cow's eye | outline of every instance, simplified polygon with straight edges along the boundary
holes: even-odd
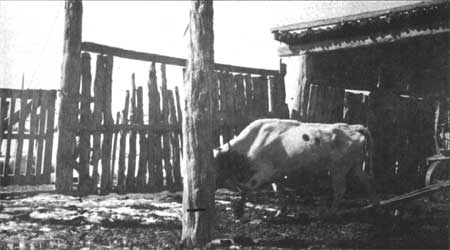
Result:
[[[303,134],[303,136],[302,137],[304,141],[309,141],[310,139],[310,138],[307,134]]]

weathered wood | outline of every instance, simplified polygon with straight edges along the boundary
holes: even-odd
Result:
[[[116,171],[115,167],[116,163],[117,146],[118,138],[118,131],[114,131],[113,140],[112,156],[111,165],[111,172],[113,183],[112,181],[112,186],[114,186],[115,175]],[[120,123],[120,112],[117,112],[116,115],[116,121],[115,125],[118,126]]]
[[[173,173],[173,178],[174,182],[171,188],[173,190],[182,190],[182,183],[180,165],[180,159],[179,132],[175,131],[170,133],[171,154]],[[177,119],[177,113],[175,108],[175,104],[173,91],[168,91],[169,114],[169,124],[179,124],[179,121]]]
[[[186,59],[178,58],[155,54],[139,52],[99,44],[90,42],[83,42],[82,46],[82,50],[102,54],[106,54],[119,57],[136,60],[152,62],[161,63],[180,66],[186,66]],[[216,70],[225,71],[255,74],[273,75],[277,74],[277,70],[271,70],[254,68],[223,64],[216,63],[214,67]]]
[[[296,97],[297,95],[297,99],[294,105],[293,109],[299,111],[299,117],[300,121],[307,121],[307,116],[309,99],[310,93],[309,94],[310,88],[310,84],[312,83],[313,65],[313,55],[308,54],[304,54],[299,56],[300,64],[298,75],[298,87]]]
[[[91,68],[91,58],[89,53],[82,53],[82,59],[81,66],[82,87],[81,94],[85,99],[81,101],[80,108],[80,126],[88,127],[92,125],[91,116],[90,102],[86,100],[91,97],[91,85],[92,81]],[[90,141],[91,135],[90,131],[80,131],[79,152],[79,163],[77,171],[79,175],[79,179],[78,190],[89,190],[93,188],[91,179],[89,172],[90,150]],[[88,195],[87,194],[79,194],[82,195]]]
[[[129,144],[128,165],[126,181],[126,192],[134,192],[136,187],[136,180],[135,176],[136,166],[136,145],[137,131],[131,131],[129,139]],[[137,93],[135,82],[135,76],[133,72],[132,76],[131,87],[132,87],[131,91],[132,91],[130,102],[130,124],[136,124],[137,120],[136,96],[136,91]]]
[[[13,174],[14,176],[14,171],[13,166],[10,165],[11,142],[11,138],[7,137],[6,145],[5,162],[5,176],[6,178],[9,174]],[[11,97],[10,106],[10,110],[9,114],[13,114],[15,110],[16,100],[18,93],[16,97],[16,95],[12,95]],[[11,120],[9,120],[8,129],[7,128],[8,135],[11,135],[12,133],[13,124],[11,124]],[[6,182],[5,185],[10,184]]]
[[[177,125],[181,126],[183,119],[182,115],[182,111],[179,92],[178,86],[175,86],[175,97],[177,112]],[[181,128],[178,135],[180,143],[180,151],[182,155],[183,149],[183,138],[181,134]],[[218,100],[217,93],[217,89],[216,90],[216,95],[215,99]],[[216,110],[218,110],[218,106],[215,106]],[[218,83],[217,80],[216,83]],[[217,88],[217,86],[215,87]]]
[[[18,126],[18,135],[15,161],[14,176],[14,182],[17,184],[26,184],[21,182],[23,182],[23,178],[21,178],[22,173],[22,169],[21,168],[22,166],[21,162],[23,157],[22,153],[23,153],[24,134],[26,117],[28,117],[22,112],[20,112],[20,118]],[[24,98],[20,98],[20,108],[22,111],[25,107],[28,100]]]
[[[7,117],[7,113],[9,108],[9,104],[6,100],[6,98],[1,98],[0,105],[0,121],[2,121]],[[4,129],[5,131],[7,127],[7,123],[5,127],[3,124],[3,122],[0,122],[0,154],[4,155],[5,153],[6,152],[2,152],[3,140],[5,138],[4,133]],[[1,166],[0,167],[0,177],[3,177],[5,174],[6,176],[6,162],[3,162],[5,163]],[[3,185],[3,178],[0,181],[0,185]]]
[[[189,30],[190,36],[189,42],[190,50],[185,85],[185,93],[186,103],[183,126],[184,156],[184,167],[186,171],[183,193],[182,243],[188,247],[201,246],[211,240],[215,217],[215,206],[214,202],[215,186],[215,175],[211,153],[212,147],[213,123],[212,119],[214,107],[214,103],[211,99],[211,84],[214,72],[214,43],[213,20],[213,1],[193,1],[191,6]]]
[[[95,99],[92,120],[92,126],[95,128],[100,127],[102,123],[102,114],[104,103],[104,93],[103,89],[105,84],[105,64],[104,60],[105,58],[101,55],[97,55],[96,66],[96,70],[94,84],[94,95]],[[93,193],[97,193],[97,188],[99,181],[99,171],[98,167],[101,156],[101,132],[97,130],[93,130],[93,150],[91,158],[91,164],[93,167],[92,179],[94,187],[92,189]]]
[[[65,3],[65,15],[64,44],[62,70],[60,99],[59,120],[59,129],[56,174],[56,192],[66,194],[72,191],[73,168],[75,167],[75,160],[73,156],[75,149],[75,134],[72,128],[76,124],[77,116],[74,114],[77,109],[77,102],[73,100],[73,96],[78,94],[78,90],[75,86],[79,85],[81,73],[81,45],[82,23],[82,5],[81,1],[73,0],[67,0]]]
[[[103,98],[102,113],[104,118],[103,123],[106,126],[112,126],[114,123],[112,113],[112,80],[113,60],[112,56],[109,55],[104,57],[104,71]],[[109,130],[103,134],[103,139],[101,148],[102,152],[101,160],[102,166],[101,184],[100,188],[102,194],[106,194],[110,192],[112,188],[111,161],[112,136],[113,132]]]
[[[316,112],[316,108],[317,94],[318,86],[314,84],[311,84],[310,87],[308,102],[307,113],[307,122],[315,122]]]
[[[221,72],[220,81],[220,88],[221,94],[220,92],[221,104],[221,111],[220,113],[224,115],[225,119],[231,119],[235,118],[234,115],[234,99],[233,97],[234,87],[232,84],[232,78],[229,72]],[[222,132],[223,142],[228,142],[232,137],[232,128],[226,125],[222,127]]]
[[[170,134],[165,132],[162,136],[162,147],[163,155],[162,155],[164,167],[165,175],[165,183],[166,187],[171,187],[173,184],[173,169],[172,165],[170,161]],[[166,125],[169,124],[169,100],[167,87],[166,68],[165,64],[161,64],[160,72],[161,74],[161,87],[160,94],[161,92],[162,109],[161,122]]]
[[[125,191],[125,171],[126,147],[126,143],[127,131],[125,130],[121,130],[120,133],[119,151],[118,170],[118,180],[117,189],[119,193],[124,193]],[[129,103],[130,95],[128,89],[126,92],[124,108],[122,111],[122,120],[121,124],[124,125],[128,124],[128,117]]]
[[[33,177],[37,176],[36,168],[35,145],[35,136],[38,128],[37,126],[38,120],[37,109],[40,104],[40,100],[41,92],[39,91],[35,91],[32,98],[32,109],[30,119],[30,138],[28,141],[27,164],[26,162],[26,177],[27,175],[26,182],[29,184],[35,184],[36,178]]]
[[[281,64],[281,59],[280,62],[280,71],[278,75],[276,77],[277,90],[276,107],[275,111],[277,115],[277,117],[284,118],[289,118],[289,109],[287,104],[286,103],[285,77],[287,72],[287,68],[286,64],[282,63]]]
[[[139,155],[138,170],[136,182],[137,192],[144,192],[146,189],[147,176],[148,150],[148,140],[145,131],[139,131]],[[138,87],[137,92],[137,119],[136,119],[139,124],[144,124],[143,113],[143,91],[142,87]]]
[[[149,189],[151,191],[156,191],[161,189],[163,185],[162,155],[158,152],[162,152],[161,141],[159,134],[150,132],[148,136],[149,154],[148,154]],[[160,123],[161,112],[160,107],[160,96],[158,90],[156,71],[155,67],[155,63],[153,62],[150,67],[148,85],[149,107],[149,125],[154,125]]]
[[[53,137],[55,130],[54,126],[55,110],[56,95],[56,91],[53,91],[48,94],[47,112],[46,131],[45,147],[44,156],[42,182],[46,183],[50,183],[50,175],[53,170],[52,162],[53,144]],[[70,182],[73,180],[71,178]]]
[[[246,116],[250,115],[252,108],[253,102],[252,98],[253,98],[252,94],[253,90],[252,80],[251,76],[249,74],[245,74],[244,76],[245,88],[245,104],[244,113]]]

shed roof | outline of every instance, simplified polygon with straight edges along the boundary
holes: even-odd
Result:
[[[392,34],[411,29],[431,29],[448,28],[450,25],[450,0],[435,0],[388,9],[384,10],[368,12],[335,18],[312,21],[293,24],[276,27],[271,30],[276,40],[283,42],[289,45],[304,44],[336,39],[342,39],[365,36],[376,37],[387,33]]]

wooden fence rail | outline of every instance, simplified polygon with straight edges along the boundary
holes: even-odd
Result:
[[[99,192],[104,194],[113,191],[122,192],[151,192],[163,190],[174,190],[182,188],[181,161],[182,154],[181,117],[181,103],[178,88],[169,89],[166,74],[166,65],[179,67],[181,80],[186,60],[183,59],[132,51],[86,42],[82,44],[82,82],[79,96],[75,99],[80,103],[78,112],[80,116],[79,123],[76,127],[78,146],[76,158],[79,177],[79,190],[82,194]],[[280,71],[259,69],[220,64],[216,64],[215,93],[217,103],[215,113],[215,142],[217,146],[222,141],[229,140],[254,119],[265,117],[280,117],[287,118],[288,112],[285,104],[284,79],[284,64]],[[111,110],[111,95],[113,63],[113,56],[150,62],[147,86],[140,86],[136,83],[134,73],[131,76],[131,88],[125,92],[124,107],[114,121]],[[96,68],[91,70],[91,56],[89,52],[97,53]],[[95,73],[93,86],[91,86],[91,71]],[[144,102],[149,107],[144,107]],[[148,100],[144,101],[144,95]]]

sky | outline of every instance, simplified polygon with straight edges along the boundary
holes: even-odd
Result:
[[[279,42],[275,41],[270,31],[274,26],[334,17],[387,8],[414,3],[413,1],[214,1],[215,62],[258,68],[279,69],[279,57],[277,53]],[[1,0],[0,5],[0,67],[0,87],[20,88],[24,74],[24,88],[58,89],[60,85],[64,16],[64,1],[7,1]],[[187,54],[187,39],[184,35],[189,16],[190,1],[83,1],[83,41],[87,41],[134,50],[185,58]],[[149,63],[115,59],[113,73],[113,99],[120,98],[121,104],[123,93],[130,85],[130,75],[135,72],[137,86],[146,86]],[[168,69],[168,83],[170,88],[181,83],[181,73],[173,69]],[[289,87],[293,83],[287,83],[288,97],[293,93]]]

